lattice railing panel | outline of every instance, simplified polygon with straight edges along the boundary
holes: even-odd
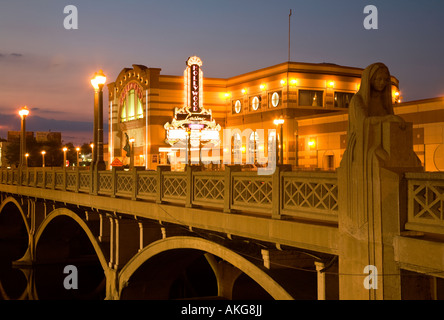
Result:
[[[223,202],[224,198],[224,188],[225,184],[223,175],[213,177],[209,175],[207,176],[194,176],[194,200],[203,201],[208,201]]]
[[[140,175],[138,179],[138,194],[141,195],[152,195],[156,194],[157,190],[157,177],[155,176],[148,176]]]
[[[74,172],[68,172],[66,178],[66,188],[72,190],[76,188],[76,173]]]
[[[53,183],[53,172],[45,172],[46,182],[46,187],[51,187]]]
[[[283,205],[296,208],[301,208],[316,209],[328,211],[338,211],[338,184],[317,182],[310,182],[286,180],[284,186]]]
[[[113,185],[112,184],[113,182],[112,175],[107,173],[99,173],[99,177],[98,190],[100,192],[111,193],[113,189]]]
[[[165,174],[163,178],[163,197],[172,198],[177,198],[182,199],[186,197],[186,188],[187,184],[186,181],[186,177],[183,175],[169,175]]]
[[[338,221],[338,195],[339,191],[336,173],[316,172],[285,172],[282,177],[281,203],[282,213],[288,215],[314,219],[318,219],[332,221]]]
[[[121,194],[131,194],[133,190],[133,178],[131,174],[129,173],[118,173],[117,177],[116,186],[116,193]]]
[[[43,176],[44,172],[38,171],[37,172],[37,177],[36,182],[37,186],[42,186],[43,184]]]
[[[29,172],[25,171],[22,173],[21,180],[21,184],[23,185],[27,185],[28,183],[28,173]]]
[[[408,222],[406,228],[421,231],[431,231],[431,232],[444,234],[444,206],[444,173],[411,173],[406,175],[408,180]]]
[[[34,184],[34,181],[35,175],[34,171],[30,171],[28,177],[28,185],[30,185]]]
[[[55,175],[55,187],[58,188],[63,188],[64,184],[64,173],[62,172],[56,172]]]
[[[422,184],[412,184],[412,199],[413,204],[412,211],[412,219],[428,220],[443,221],[444,187],[444,183],[439,184],[435,183],[428,183],[426,182]]]
[[[13,184],[17,184],[19,180],[19,172],[17,171],[13,171]]]
[[[271,207],[272,200],[272,184],[271,177],[265,178],[256,177],[252,178],[246,177],[235,177],[233,180],[233,204],[238,205],[250,206],[259,207]]]
[[[405,175],[408,181],[408,215],[407,222],[405,226],[407,230],[423,231],[440,234],[444,234],[444,173],[438,172],[416,172],[414,173],[406,173]]]
[[[89,172],[80,172],[79,179],[79,190],[82,191],[89,191],[90,185],[90,176]]]

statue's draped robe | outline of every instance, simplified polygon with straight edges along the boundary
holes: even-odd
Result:
[[[363,73],[359,92],[352,98],[349,108],[349,122],[347,146],[343,158],[345,169],[347,173],[348,186],[347,191],[348,198],[347,208],[348,218],[356,221],[358,226],[361,226],[367,222],[369,213],[368,208],[372,202],[374,190],[372,181],[377,178],[377,170],[374,169],[381,166],[388,156],[382,145],[382,137],[383,123],[388,121],[403,122],[399,117],[395,116],[392,105],[391,86],[390,82],[388,82],[384,91],[380,93],[381,100],[381,104],[371,105],[372,89],[371,83],[372,77],[380,68],[386,68],[389,77],[388,69],[382,63],[376,63],[366,68]]]

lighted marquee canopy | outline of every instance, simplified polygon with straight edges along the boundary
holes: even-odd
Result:
[[[211,142],[215,145],[219,144],[220,140],[219,132],[221,128],[212,117],[212,112],[203,107],[203,92],[202,88],[203,78],[203,74],[201,69],[202,63],[201,58],[194,56],[187,59],[186,63],[187,67],[184,72],[184,106],[179,108],[175,107],[174,117],[171,123],[167,123],[163,126],[166,130],[166,142],[173,145],[182,140],[186,140],[189,133],[190,141],[193,146],[199,143],[199,141]]]

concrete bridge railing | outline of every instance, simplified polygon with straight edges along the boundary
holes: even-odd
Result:
[[[215,208],[227,212],[251,212],[269,214],[274,218],[280,218],[284,215],[337,223],[338,219],[338,187],[337,174],[333,172],[319,172],[293,171],[288,167],[279,167],[273,175],[259,175],[252,171],[241,171],[239,166],[229,166],[223,171],[201,171],[199,167],[188,167],[185,172],[171,172],[169,166],[159,166],[157,171],[134,170],[130,171],[118,170],[100,171],[88,170],[53,168],[0,169],[0,183],[5,184],[69,191],[79,193],[89,193],[98,195],[161,203],[181,204],[189,207],[198,206]],[[405,174],[407,189],[407,216],[399,218],[405,222],[406,230],[444,234],[444,173],[436,172],[412,172]]]
[[[406,229],[423,232],[428,232],[440,234],[444,234],[444,173],[437,172],[413,173],[406,173],[408,192],[408,212],[406,226],[405,224]]]
[[[280,219],[282,215],[306,218],[336,223],[338,219],[338,193],[337,174],[333,172],[314,172],[294,171],[288,166],[279,166],[273,175],[259,175],[253,171],[241,171],[240,166],[227,166],[225,171],[202,171],[200,166],[190,166],[183,172],[171,172],[169,166],[159,166],[157,171],[133,170],[125,171],[116,169],[105,171],[53,168],[0,169],[0,183],[6,184],[83,193],[161,203],[172,203],[192,207],[210,207],[227,213],[234,212],[250,212],[268,214],[273,218]]]

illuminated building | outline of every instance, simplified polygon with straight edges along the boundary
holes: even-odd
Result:
[[[259,150],[266,150],[274,139],[275,119],[281,118],[285,120],[283,127],[283,162],[294,166],[311,167],[318,165],[306,160],[307,155],[301,156],[307,148],[316,151],[320,142],[312,140],[305,150],[300,149],[301,139],[299,129],[301,118],[310,119],[336,114],[346,114],[348,105],[352,97],[358,90],[363,69],[324,63],[319,64],[288,62],[227,78],[203,78],[201,67],[203,63],[199,57],[191,57],[196,63],[185,63],[184,76],[162,75],[161,69],[137,65],[122,70],[115,81],[108,84],[109,96],[109,159],[118,159],[125,164],[129,164],[130,159],[124,149],[128,150],[129,139],[134,139],[134,165],[154,170],[158,164],[167,164],[174,138],[182,138],[184,132],[172,130],[183,128],[184,115],[187,109],[209,120],[203,127],[216,130],[225,129],[253,130],[248,136],[237,134],[232,135],[232,154],[243,154],[243,163],[249,162],[248,155]],[[200,91],[192,93],[189,76],[193,65],[197,66],[197,79]],[[398,80],[392,76],[391,81],[394,103],[400,100]],[[258,144],[256,130],[263,129],[268,136],[264,139],[265,146]],[[333,167],[338,163],[339,159],[333,159]],[[196,100],[196,105],[192,105],[192,98]],[[191,126],[198,126],[196,122]]]

